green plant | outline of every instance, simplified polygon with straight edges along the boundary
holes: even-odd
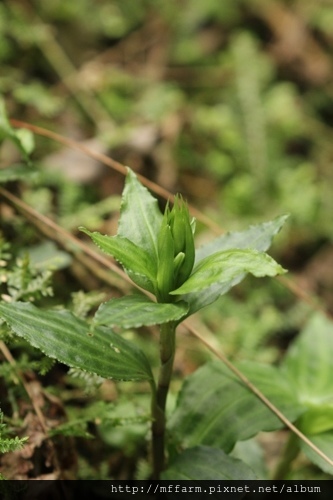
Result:
[[[0,453],[6,453],[21,449],[29,438],[27,437],[20,438],[17,436],[13,438],[8,436],[8,432],[7,425],[3,421],[4,415],[0,409]],[[0,477],[1,479],[1,474]]]
[[[179,324],[194,313],[213,302],[242,280],[247,272],[257,276],[273,276],[284,272],[283,268],[265,253],[274,235],[279,231],[285,220],[284,216],[241,232],[223,235],[195,251],[194,244],[195,222],[191,220],[187,206],[180,196],[175,197],[173,208],[168,204],[162,216],[156,200],[138,180],[135,174],[129,168],[122,199],[117,236],[107,236],[81,228],[100,248],[118,260],[135,285],[146,292],[110,300],[100,306],[91,322],[78,318],[68,311],[38,309],[30,303],[18,302],[0,303],[1,316],[14,332],[48,355],[72,367],[117,380],[148,380],[151,389],[152,449],[153,477],[158,479],[167,466],[166,455],[166,401],[171,378],[176,346],[176,329]],[[197,446],[192,452],[176,453],[172,446],[169,451],[175,465],[163,472],[164,477],[171,477],[176,467],[180,475],[188,466],[189,459],[195,470],[200,468],[208,453],[218,463],[228,464],[227,469],[233,470],[231,478],[252,477],[252,472],[244,464],[240,464],[219,449]],[[125,329],[155,324],[160,325],[160,366],[157,380],[145,355],[136,345],[114,331],[113,327]],[[237,435],[233,438],[230,429],[226,428],[223,436],[229,443],[227,452],[232,448],[234,441],[245,437]],[[278,424],[275,417],[267,423],[265,409],[260,426],[272,428]],[[290,412],[293,418],[298,415],[298,409],[292,405]],[[206,478],[203,471],[196,470],[196,477]],[[251,406],[254,396],[248,391]],[[216,474],[216,467],[212,467],[210,474]]]
[[[329,457],[333,457],[332,410],[332,381],[330,376],[332,361],[332,323],[323,314],[317,313],[307,323],[291,346],[279,367],[247,361],[238,362],[237,367],[272,401],[292,420],[305,436]],[[254,399],[245,386],[219,362],[211,361],[186,378],[180,393],[177,406],[170,419],[169,426],[174,446],[180,448],[193,448],[199,445],[219,447],[227,453],[231,452],[238,441],[248,440],[260,431],[278,429],[278,423],[274,414],[269,412],[259,401]],[[306,441],[291,433],[275,470],[270,473],[270,477],[276,479],[294,479],[300,476],[293,476],[293,465],[301,453],[328,475],[332,475],[333,471],[332,461],[324,459],[310,447]],[[252,453],[243,456],[244,462],[252,464]],[[220,431],[228,428],[227,432]],[[167,476],[171,479],[170,471]]]
[[[333,426],[332,422],[333,406],[333,387],[331,375],[333,350],[332,321],[320,312],[311,317],[299,335],[290,347],[280,366],[280,373],[288,377],[289,383],[293,390],[298,403],[304,409],[297,421],[297,427],[315,444],[329,456],[333,457]],[[301,451],[315,464],[327,474],[333,475],[333,467],[320,457],[304,442],[290,435],[286,451],[287,460],[281,460],[280,467],[276,472],[277,478],[284,477],[286,473],[290,473],[290,460],[296,458]]]
[[[118,208],[118,200],[113,198],[118,183],[97,181],[86,186],[60,178],[56,168],[45,170],[49,153],[55,150],[35,125],[82,139],[93,137],[98,150],[101,140],[114,157],[171,190],[179,185],[196,206],[225,227],[237,228],[284,213],[292,215],[275,248],[275,254],[291,272],[287,281],[251,279],[189,321],[186,327],[196,324],[213,347],[220,342],[229,360],[259,360],[276,364],[284,355],[291,339],[301,331],[311,311],[296,285],[300,277],[310,294],[318,294],[323,309],[332,310],[330,263],[321,256],[331,257],[332,199],[330,189],[332,148],[331,133],[332,111],[330,91],[331,10],[328,2],[270,1],[245,0],[232,2],[184,0],[185,9],[179,9],[179,1],[140,0],[134,3],[126,0],[100,0],[94,10],[92,0],[84,0],[78,4],[57,0],[27,4],[16,0],[0,4],[0,87],[13,118],[34,123],[38,148],[33,152],[39,170],[22,165],[8,140],[31,151],[31,135],[21,130],[17,135],[0,113],[1,158],[0,181],[11,183],[1,192],[1,233],[12,244],[13,258],[1,271],[1,291],[16,300],[33,302],[40,307],[66,307],[86,322],[96,304],[82,314],[83,297],[71,307],[70,291],[91,290],[105,283],[118,295],[129,289],[129,285],[108,272],[107,259],[92,249],[85,263],[70,243],[78,239],[68,233],[47,231],[51,221],[72,232],[80,225],[112,233],[112,212]],[[168,441],[171,464],[173,454],[195,442],[174,434],[172,406],[180,384],[179,377],[206,362],[209,355],[182,326],[177,335],[177,357],[168,402],[170,416]],[[13,351],[16,367],[7,362],[1,363],[0,372],[7,390],[2,409],[26,412],[26,400],[15,386],[16,407],[9,391],[17,382],[17,370],[41,372],[40,354],[2,324],[1,337]],[[54,274],[54,298],[46,297],[41,292],[49,287],[49,280],[27,269],[26,250],[39,241],[40,231],[74,256],[67,268]],[[151,341],[157,327],[120,332],[127,339],[134,339],[151,361],[155,373],[155,342]],[[280,29],[280,16],[288,18],[311,50],[302,52]],[[103,382],[102,386],[116,386],[126,401],[149,389],[148,384]],[[68,374],[70,391],[66,392],[66,415],[74,423],[91,401],[85,395],[71,412],[72,381]],[[40,383],[49,385],[47,390],[63,396],[62,369],[58,366]],[[19,209],[19,203],[8,202],[10,193],[50,219],[38,224]],[[78,392],[95,385],[87,375]],[[196,445],[208,444],[199,432]],[[301,363],[304,351],[299,351],[294,361]],[[315,327],[309,347],[318,340]],[[291,295],[281,284],[295,286]],[[81,160],[72,158],[67,171]],[[319,372],[330,364],[324,357]],[[104,462],[106,474],[115,471]],[[105,263],[97,269],[97,256]],[[145,449],[136,447],[136,457]],[[93,446],[102,445],[98,436]],[[299,274],[295,283],[291,273]],[[97,399],[106,395],[94,393]],[[86,273],[86,264],[93,264]]]
[[[69,256],[48,243],[30,249],[15,260],[10,247],[4,240],[0,240],[1,279],[5,292],[0,309],[3,318],[14,332],[47,354],[73,367],[69,374],[91,391],[104,379],[149,381],[151,397],[153,476],[172,479],[193,478],[217,479],[253,477],[253,469],[259,477],[263,477],[262,467],[254,465],[252,445],[246,441],[261,431],[278,429],[292,420],[303,432],[303,436],[292,434],[274,474],[275,478],[288,477],[300,451],[327,474],[332,474],[330,417],[331,411],[329,374],[331,325],[325,318],[314,319],[291,348],[279,369],[254,362],[241,362],[240,369],[280,411],[284,418],[277,418],[276,408],[266,408],[240,376],[233,375],[219,362],[209,362],[184,380],[175,408],[166,420],[166,403],[176,345],[176,328],[192,314],[215,301],[250,272],[256,276],[284,272],[265,252],[285,221],[285,217],[251,227],[245,231],[223,235],[195,251],[194,246],[195,225],[181,196],[177,195],[172,209],[169,201],[163,215],[158,209],[157,202],[140,183],[133,171],[129,170],[122,199],[118,235],[111,237],[83,229],[101,249],[117,258],[133,282],[144,293],[114,299],[101,305],[91,321],[88,317],[89,311],[103,300],[103,294],[94,292],[90,294],[76,293],[70,312],[57,309],[49,311],[34,307],[31,302],[44,303],[43,297],[52,294],[49,267],[59,269],[71,262]],[[148,419],[147,395],[136,394],[135,399],[140,402],[140,411],[127,399],[125,391],[116,406],[100,402],[79,413],[68,405],[69,422],[59,424],[49,435],[92,437],[88,427],[94,423],[96,414],[102,425],[100,429],[105,441],[123,446],[130,454],[135,453],[136,441],[143,437]],[[120,331],[155,324],[160,325],[160,352],[161,364],[158,377],[155,373],[155,364],[150,365],[153,350],[138,339],[135,346],[132,333],[123,335]],[[42,374],[51,368],[49,357],[35,361],[28,358],[35,350],[28,350],[15,365],[3,364],[0,374],[9,382],[17,370],[33,369]],[[31,141],[13,131],[2,109],[0,128],[4,137],[12,141],[26,158],[29,154]],[[4,169],[0,180],[4,182],[26,179],[34,169],[30,163],[17,169]],[[4,341],[18,345],[5,325],[1,328]],[[252,356],[247,347],[256,341],[250,330],[257,327],[248,325],[250,338],[244,349],[247,359]],[[313,350],[312,333],[315,329],[320,336],[319,349]],[[304,361],[308,358],[307,386],[304,390]],[[306,445],[306,436],[327,454]],[[143,464],[137,474],[147,478],[147,464]],[[224,317],[230,305],[224,300]],[[235,462],[234,453],[246,463]],[[115,425],[118,429],[117,437],[111,430]],[[240,310],[238,305],[231,313],[236,315]],[[86,471],[90,477],[95,477],[93,471]],[[93,224],[88,216],[86,223]]]

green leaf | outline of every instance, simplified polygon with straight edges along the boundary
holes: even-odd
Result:
[[[125,237],[103,235],[97,232],[91,232],[85,228],[81,227],[79,229],[91,237],[94,242],[101,250],[114,257],[124,268],[133,281],[143,288],[153,293],[155,289],[154,285],[156,273],[154,266],[147,252]]]
[[[313,404],[305,403],[307,408],[307,409],[300,419],[299,418],[298,426],[304,433],[308,435],[312,435],[321,433],[333,430],[333,405],[332,396],[330,396],[331,401],[327,403],[323,402],[319,404]]]
[[[325,405],[333,402],[333,325],[331,321],[322,314],[316,313],[307,324],[304,329],[289,348],[281,366],[286,375],[291,379],[297,390],[299,400],[307,406],[311,407]]]
[[[29,248],[25,250],[29,255],[30,265],[36,269],[41,270],[51,269],[52,270],[64,269],[70,265],[72,261],[72,258],[70,254],[58,249],[56,245],[51,241],[46,241],[44,242]]]
[[[137,347],[110,330],[102,327],[91,329],[87,323],[67,311],[48,311],[40,310],[31,304],[19,302],[15,303],[0,303],[0,316],[16,334],[26,339],[30,344],[39,349],[48,356],[54,358],[71,367],[79,368],[106,378],[121,380],[151,380],[152,376],[150,366],[145,356]]]
[[[197,264],[188,280],[178,289],[169,293],[172,295],[189,294],[200,291],[215,285],[219,285],[222,291],[228,285],[241,277],[246,273],[250,273],[257,277],[269,276],[273,276],[284,273],[286,271],[278,264],[271,257],[265,253],[247,249],[236,249],[226,251],[218,252],[203,259]]]
[[[0,139],[7,138],[14,143],[21,153],[25,161],[31,166],[31,161],[29,155],[33,149],[34,145],[33,136],[31,132],[27,130],[21,130],[15,131],[11,126],[9,121],[7,117],[4,100],[0,96]]]
[[[196,263],[206,257],[222,250],[243,249],[252,249],[260,251],[266,251],[270,246],[273,238],[281,229],[288,218],[287,214],[278,217],[274,220],[251,226],[246,230],[238,232],[231,232],[221,235],[210,242],[197,249],[196,254]]]
[[[285,375],[289,377],[296,389],[299,401],[303,404],[306,410],[298,422],[298,427],[313,441],[318,440],[318,447],[324,451],[327,450],[329,456],[333,458],[333,382],[332,378],[333,364],[333,324],[324,314],[317,313],[310,320],[289,349],[282,363],[282,369]],[[304,450],[309,457],[320,467],[327,472],[328,467],[332,474],[332,468],[327,463],[324,469],[324,460],[317,458],[309,448],[305,446]],[[320,436],[328,436],[327,444]]]
[[[13,438],[2,438],[0,435],[0,454],[8,453],[9,452],[13,452],[22,449],[27,441],[28,441],[29,437],[26,437],[20,438],[17,436]],[[0,478],[1,480],[1,475]]]
[[[128,168],[128,172],[123,193],[118,226],[118,236],[126,238],[145,251],[151,260],[151,264],[157,268],[157,258],[158,252],[157,243],[157,239],[163,217],[159,209],[157,199],[153,197],[150,193],[139,181],[137,177],[132,170]]]
[[[34,137],[30,130],[24,129],[19,129],[14,132],[21,146],[24,150],[26,154],[26,155],[30,155],[33,152],[35,144],[34,143]]]
[[[188,305],[183,302],[174,304],[168,303],[158,303],[151,301],[148,297],[137,295],[132,295],[110,300],[108,302],[101,304],[94,318],[94,323],[100,325],[119,326],[125,328],[139,327],[143,325],[151,325],[164,323],[178,320],[186,314],[188,310]]]
[[[12,165],[6,168],[0,169],[0,183],[5,183],[14,181],[19,180],[25,180],[30,179],[34,177],[38,174],[38,170],[33,167],[32,168],[26,165],[16,164],[18,165]]]
[[[237,249],[250,249],[257,250],[262,252],[268,249],[274,236],[278,233],[288,217],[289,216],[281,216],[271,221],[252,226],[245,230],[240,232],[234,232],[228,233],[217,238],[196,250],[196,264],[199,264],[202,259],[219,251]],[[183,297],[184,300],[190,304],[190,315],[217,300],[220,296],[228,292],[230,288],[241,282],[246,275],[241,273],[231,281],[227,282],[223,285],[219,284],[213,285],[205,289],[205,293],[199,292],[192,293]]]
[[[315,445],[323,452],[333,461],[333,431],[330,432],[326,432],[315,435],[309,435],[307,436],[312,442]],[[333,475],[333,468],[327,461],[322,458],[311,448],[307,444],[300,440],[300,445],[301,449],[311,462],[318,466],[322,470],[327,473]]]
[[[251,438],[252,439],[237,442],[235,446],[230,455],[234,458],[236,458],[242,461],[250,467],[256,475],[258,479],[264,480],[268,478],[267,461],[263,447],[255,437]]]
[[[246,440],[261,431],[270,431],[283,427],[281,421],[233,374],[218,360],[207,364],[185,379],[184,383],[179,396],[176,409],[169,421],[169,430],[182,447],[192,447],[200,444],[209,445],[222,448],[226,452],[230,452],[237,441]],[[299,404],[296,396],[288,379],[282,376],[275,367],[253,363],[241,363],[240,369],[286,417],[293,421],[302,413],[303,409]]]
[[[162,480],[255,480],[256,476],[253,472],[246,464],[239,460],[226,455],[222,450],[206,446],[198,446],[186,450],[175,458],[168,468],[162,474]],[[208,493],[214,497],[215,492],[211,489]],[[215,487],[212,483],[211,488]]]

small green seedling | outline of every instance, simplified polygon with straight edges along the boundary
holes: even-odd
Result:
[[[148,381],[151,389],[152,439],[152,478],[160,478],[237,479],[254,478],[251,469],[243,463],[229,456],[223,450],[208,446],[204,439],[199,445],[184,442],[185,451],[173,457],[173,461],[168,463],[166,449],[166,402],[171,378],[176,347],[176,330],[178,325],[192,314],[212,303],[241,281],[247,273],[260,277],[285,273],[284,269],[265,253],[273,237],[280,229],[286,220],[285,216],[250,228],[242,232],[224,234],[195,251],[194,241],[195,221],[190,215],[187,205],[180,195],[176,195],[173,206],[169,202],[163,215],[160,210],[157,201],[139,181],[129,168],[122,198],[117,236],[108,236],[81,228],[99,248],[116,259],[137,287],[143,292],[111,300],[101,304],[92,321],[88,323],[67,311],[51,310],[41,310],[27,302],[0,303],[0,315],[17,335],[21,336],[48,355],[68,365],[109,379]],[[136,345],[113,331],[113,327],[130,328],[153,324],[160,325],[160,361],[159,374],[155,376],[145,355]],[[178,407],[170,422],[176,422],[181,411]],[[223,429],[222,435],[228,434],[228,429]],[[186,426],[183,419],[179,428]],[[186,395],[186,387],[180,402]],[[236,386],[233,378],[230,382]]]

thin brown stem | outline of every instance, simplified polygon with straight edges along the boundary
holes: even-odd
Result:
[[[73,149],[78,150],[90,157],[99,161],[105,165],[126,176],[127,172],[126,166],[101,153],[96,152],[87,147],[83,144],[65,137],[47,129],[14,119],[10,119],[11,126],[27,129],[38,135],[46,137],[63,144]],[[172,193],[138,173],[137,176],[142,184],[143,184],[153,192],[165,199],[173,202],[174,196]],[[208,217],[189,204],[189,209],[190,213],[217,234],[221,234],[223,232],[219,225],[214,222]]]
[[[298,437],[294,433],[290,433],[289,437],[284,450],[281,461],[278,464],[272,476],[272,480],[280,480],[287,479],[288,473],[290,473],[291,467],[293,462],[298,455],[300,450],[299,441]]]
[[[76,237],[58,225],[51,219],[41,214],[4,188],[0,188],[0,195],[8,202],[16,208],[19,212],[23,213],[26,218],[35,224],[36,219],[46,228],[47,236],[60,243],[68,250],[76,254],[81,250],[86,254],[121,277],[122,279],[135,286],[128,276],[113,261],[97,252],[87,244]],[[53,232],[53,235],[50,235],[49,231]]]

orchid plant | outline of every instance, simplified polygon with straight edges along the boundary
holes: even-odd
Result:
[[[187,204],[180,195],[176,195],[173,202],[168,201],[163,215],[157,201],[141,183],[133,171],[128,169],[122,200],[117,234],[113,236],[104,235],[81,228],[100,249],[116,259],[137,288],[136,293],[102,303],[89,323],[64,310],[42,310],[27,302],[0,303],[0,315],[17,335],[21,336],[46,354],[70,366],[96,374],[107,379],[148,381],[151,392],[152,449],[152,478],[169,477],[187,478],[185,471],[189,460],[194,475],[195,463],[212,462],[213,477],[225,478],[226,470],[230,469],[232,478],[253,478],[253,474],[246,465],[227,455],[221,450],[207,446],[195,446],[189,455],[186,449],[175,455],[175,465],[168,461],[166,431],[166,403],[171,379],[176,348],[176,333],[178,325],[191,315],[212,303],[238,283],[249,273],[257,277],[278,275],[286,271],[265,252],[269,246],[273,237],[285,222],[286,216],[251,227],[243,232],[229,233],[218,237],[196,250],[194,241],[195,221],[190,215]],[[114,329],[129,329],[154,324],[160,327],[159,353],[160,361],[158,374],[154,372],[144,352]],[[207,479],[200,472],[196,472],[198,478]],[[177,421],[177,417],[171,417],[171,434],[173,421]]]

